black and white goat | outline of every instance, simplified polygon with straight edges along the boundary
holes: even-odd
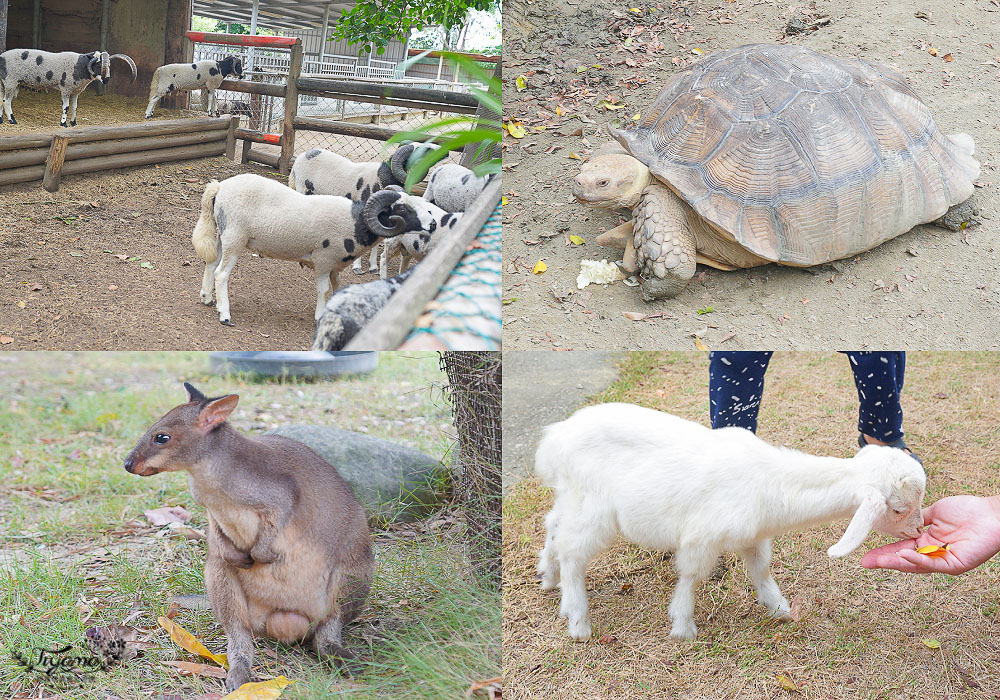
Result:
[[[12,113],[11,104],[21,85],[36,89],[59,89],[62,99],[62,109],[61,126],[67,127],[67,112],[70,126],[76,126],[76,113],[78,97],[92,81],[99,79],[106,85],[110,79],[110,59],[118,58],[126,62],[131,69],[133,83],[137,76],[137,69],[133,60],[125,54],[114,54],[98,51],[82,54],[71,52],[55,53],[32,49],[13,49],[0,54],[0,95],[3,101],[3,113],[0,117],[0,124],[5,116],[13,124],[17,123]]]
[[[228,297],[228,279],[242,250],[249,250],[263,256],[298,262],[315,270],[317,295],[315,317],[318,321],[324,312],[327,291],[336,288],[340,271],[384,237],[433,231],[447,213],[420,198],[395,191],[379,191],[362,203],[344,197],[327,195],[305,196],[274,180],[251,174],[233,176],[221,183],[213,181],[208,184],[202,199],[201,215],[192,235],[192,241],[198,255],[206,264],[201,292],[201,302],[211,305],[214,285],[221,324],[232,325]]]
[[[464,212],[468,209],[483,191],[492,179],[493,175],[486,177],[476,177],[470,169],[457,164],[449,163],[440,166],[432,173],[423,196],[424,198],[445,210],[453,213]]]
[[[241,59],[233,56],[228,56],[221,60],[205,60],[192,63],[167,64],[156,69],[151,82],[150,91],[150,98],[145,114],[145,118],[151,118],[157,103],[168,93],[181,90],[205,89],[208,96],[207,110],[210,115],[219,116],[216,101],[215,92],[226,77],[231,75],[240,79],[245,78]]]

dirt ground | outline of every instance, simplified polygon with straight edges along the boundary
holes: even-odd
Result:
[[[953,699],[993,700],[1000,695],[999,561],[993,560],[961,576],[920,576],[860,567],[863,553],[892,539],[875,534],[845,559],[831,560],[824,551],[842,535],[846,521],[776,537],[771,571],[783,594],[802,614],[796,622],[770,621],[756,600],[743,563],[733,556],[697,589],[695,608],[698,637],[693,643],[670,639],[669,604],[676,580],[668,555],[620,542],[587,566],[587,587],[594,634],[589,642],[573,643],[559,614],[558,592],[541,592],[534,570],[544,538],[543,517],[552,504],[552,491],[530,476],[505,493],[503,508],[503,635],[505,696],[510,700],[529,698],[672,698],[693,700],[786,698]],[[928,477],[925,507],[943,497],[964,494],[988,496],[1000,493],[1000,435],[995,410],[1000,397],[1000,360],[995,353],[910,353],[902,402],[907,443],[922,457]],[[785,352],[771,359],[757,433],[772,444],[824,455],[848,458],[856,452],[858,397],[846,357],[833,353]],[[708,425],[708,361],[704,353],[638,353],[622,365],[621,380],[590,403],[625,400]],[[779,675],[794,683],[796,692],[780,686]]]
[[[64,177],[59,191],[51,195],[36,182],[0,187],[0,249],[4,273],[0,279],[0,348],[15,350],[63,349],[67,350],[182,349],[219,350],[308,349],[314,332],[315,283],[312,271],[292,263],[242,255],[231,279],[230,298],[234,327],[221,326],[216,310],[202,305],[198,297],[204,266],[191,247],[190,236],[199,215],[201,195],[208,181],[247,172],[284,179],[269,167],[237,163],[219,157]],[[78,124],[124,123],[144,108],[136,100],[91,98],[80,102]],[[0,126],[0,138],[9,133],[25,133],[28,110],[14,111],[20,124]],[[14,102],[49,99],[55,106],[54,123],[58,124],[58,95],[25,95]],[[341,285],[374,279],[375,273],[358,277],[348,268],[340,276]],[[156,117],[175,118],[185,113],[165,110]],[[38,131],[54,131],[60,127],[44,124]]]
[[[505,134],[506,197],[504,251],[505,345],[514,349],[571,348],[693,348],[697,340],[710,347],[816,349],[844,347],[996,348],[1000,315],[1000,263],[998,257],[1000,127],[996,118],[1000,83],[1000,7],[994,2],[927,0],[919,4],[839,0],[782,3],[771,0],[650,1],[611,5],[595,0],[533,3],[515,0],[506,16],[503,96],[505,121],[520,120],[528,134],[518,141]],[[626,219],[614,212],[585,209],[571,197],[571,180],[595,146],[610,140],[603,127],[645,110],[668,78],[703,53],[754,42],[785,42],[840,56],[859,56],[894,66],[905,75],[946,133],[971,133],[982,170],[974,197],[985,223],[960,234],[926,224],[860,256],[812,269],[769,266],[726,273],[702,266],[680,297],[646,304],[624,283],[576,289],[581,258],[619,260],[621,252],[595,244],[596,235]],[[815,30],[784,37],[788,21],[803,16],[807,25],[827,16],[831,21]],[[654,319],[628,320],[623,311],[655,315]],[[543,274],[531,274],[539,259],[549,267]],[[518,93],[517,76],[525,76],[527,88]],[[584,245],[571,245],[569,235],[582,236]],[[607,110],[605,102],[623,109]]]

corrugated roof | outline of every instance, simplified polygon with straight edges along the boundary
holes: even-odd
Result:
[[[335,2],[327,3],[303,0],[259,0],[258,25],[262,27],[291,29],[322,28],[325,10],[328,4],[330,8],[330,26],[332,27],[344,11],[353,7],[357,2]],[[193,14],[227,22],[240,23],[249,26],[252,13],[253,0],[193,0]]]

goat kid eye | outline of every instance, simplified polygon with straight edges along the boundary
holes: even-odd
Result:
[[[166,444],[170,440],[170,436],[166,434],[160,433],[154,437],[154,442],[158,444]]]

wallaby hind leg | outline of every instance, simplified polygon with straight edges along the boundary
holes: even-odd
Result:
[[[314,638],[314,648],[320,659],[327,660],[352,675],[359,675],[362,669],[357,662],[357,657],[343,646],[342,637],[342,630],[343,626],[339,617],[333,617],[317,626]]]
[[[255,680],[251,674],[254,652],[254,644],[252,634],[246,623],[248,616],[245,599],[234,578],[217,559],[211,560],[206,564],[205,577],[206,588],[213,612],[220,622],[227,637],[227,656],[229,667],[225,684],[227,691],[231,692],[247,682]]]

